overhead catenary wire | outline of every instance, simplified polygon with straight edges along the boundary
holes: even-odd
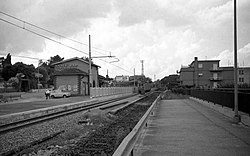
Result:
[[[53,32],[49,30],[36,25],[29,22],[23,20],[14,16],[9,14],[2,11],[0,11],[0,13],[4,15],[12,18],[19,21],[24,23],[25,24],[29,25],[44,31],[50,33],[59,37],[62,38],[66,39],[79,44],[83,45],[88,46],[88,44],[78,41],[60,34]],[[106,52],[110,52],[106,50],[105,50],[95,47],[92,46],[93,50],[94,49],[100,50]],[[101,54],[105,54],[104,53],[100,53],[102,52],[94,51]]]
[[[21,26],[17,24],[11,22],[2,18],[0,18],[0,20],[9,24],[15,26],[19,28],[27,31],[41,37],[54,42],[59,44],[63,46],[71,49],[85,54],[88,55],[88,53],[83,51],[67,45],[58,41],[55,40],[51,38],[36,32],[29,29],[25,28],[25,24],[28,24],[35,27],[40,29],[51,33],[66,39],[71,40],[73,41],[74,40],[63,36],[48,30],[40,27],[38,26],[36,26],[30,23],[15,17],[1,11],[0,12],[1,13],[8,16],[20,21],[24,23],[24,26]],[[112,64],[109,62],[105,61],[101,59],[98,59],[106,63],[110,64],[127,72],[131,73],[133,73],[119,66]],[[74,41],[74,42],[79,42],[81,44],[85,45],[85,44],[75,40]],[[97,49],[99,49],[98,47]]]
[[[47,59],[43,59],[39,58],[26,56],[18,55],[10,55],[13,57],[25,58],[37,60],[42,60],[47,61]],[[5,56],[7,54],[2,54],[0,53],[1,56]],[[9,52],[8,51],[8,53],[9,53]]]
[[[0,20],[12,25],[27,31],[34,34],[49,40],[57,43],[61,45],[74,50],[88,55],[88,53],[75,48],[67,45],[55,40],[50,38],[46,36],[33,31],[25,28],[26,27],[22,27],[16,24],[1,18],[0,19]]]
[[[112,65],[125,71],[129,73],[134,74],[132,72],[125,69],[117,65],[113,64],[110,63],[102,59],[99,59],[99,60],[104,62],[107,63],[111,64]]]

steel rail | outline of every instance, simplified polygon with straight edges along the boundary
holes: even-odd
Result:
[[[36,117],[18,121],[6,124],[0,126],[0,135],[7,133],[11,131],[17,130],[21,128],[25,127],[39,123],[50,120],[60,117],[68,115],[82,111],[91,109],[95,108],[112,103],[113,102],[114,102],[129,98],[135,95],[127,95],[129,96],[121,97],[117,98],[94,103],[89,105],[77,107],[78,108],[74,108],[67,110],[57,112],[44,115]]]

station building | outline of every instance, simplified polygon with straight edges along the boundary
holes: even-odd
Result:
[[[82,58],[75,57],[70,59],[69,59],[58,62],[53,64],[55,70],[54,75],[54,80],[55,88],[58,89],[65,91],[70,91],[72,95],[89,95],[89,62]],[[92,87],[99,87],[98,72],[98,68],[100,68],[101,67],[97,65],[92,63],[92,78],[93,82],[92,83]]]
[[[221,60],[200,60],[199,61],[197,57],[195,57],[193,62],[188,66],[182,66],[179,73],[180,73],[180,81],[181,85],[186,86],[191,86],[205,88],[217,88],[219,85],[232,84],[234,83],[234,67],[220,67],[219,65],[219,61]],[[238,70],[238,84],[250,84],[250,67],[239,67]]]

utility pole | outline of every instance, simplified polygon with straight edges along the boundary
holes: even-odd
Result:
[[[144,60],[141,60],[142,66],[142,71],[141,75],[144,75],[144,64],[143,66]]]
[[[38,74],[37,79],[38,77],[38,83],[37,85],[38,89],[38,93],[39,91],[39,83],[40,85],[39,78],[39,74],[40,76],[39,71],[39,64],[40,64],[38,60],[38,65],[37,70],[38,68]]]
[[[91,54],[91,35],[89,35],[89,95],[90,93],[90,89],[92,86],[93,79],[92,81],[93,77],[92,79],[92,59],[95,58],[113,58],[116,56],[112,56],[110,51],[110,55],[106,56],[96,56],[92,57]],[[114,58],[117,60],[112,62],[117,62],[120,60],[118,58]]]
[[[92,70],[91,67],[92,69],[91,65],[92,67],[91,62],[92,58],[91,57],[91,37],[89,34],[89,96],[90,94],[90,89],[92,86]]]
[[[134,89],[135,87],[135,67],[134,69]]]
[[[237,64],[238,66],[237,61],[237,12],[236,8],[237,8],[236,4],[236,0],[234,0],[234,111],[235,115],[234,113],[235,122],[239,123],[240,119],[238,112],[238,83],[237,70],[238,72],[237,68]]]

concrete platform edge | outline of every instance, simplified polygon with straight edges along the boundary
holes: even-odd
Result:
[[[227,107],[222,107],[221,105],[215,104],[214,103],[205,101],[197,98],[192,97],[188,98],[199,103],[203,104],[203,105],[212,109],[232,119],[234,118],[234,111],[231,109]],[[243,112],[240,112],[239,110],[239,114],[241,119],[241,123],[243,123],[245,125],[250,126],[250,116],[247,114]]]
[[[113,156],[128,156],[133,155],[133,149],[135,145],[141,134],[141,133],[146,125],[149,117],[153,110],[156,104],[158,104],[161,99],[162,95],[159,95],[147,111],[136,125],[133,129],[123,140],[120,144],[119,146],[114,153]]]
[[[1,116],[0,117],[0,121],[10,120],[13,121],[22,120],[26,119],[40,116],[56,112],[72,109],[78,107],[92,104],[92,103],[108,99],[116,98],[118,97],[125,96],[128,94],[123,94],[119,95],[105,97],[95,98],[85,101],[82,101],[71,103],[55,106],[39,109],[22,112],[10,114],[5,115]]]

